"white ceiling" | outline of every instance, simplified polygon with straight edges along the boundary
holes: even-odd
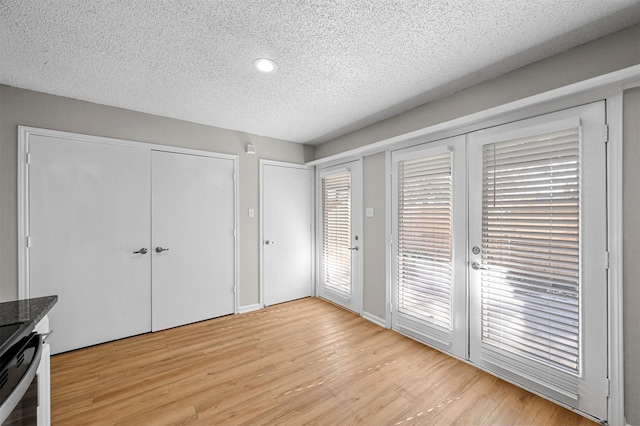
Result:
[[[640,22],[640,0],[623,0],[221,0],[0,0],[0,83],[48,93],[297,142],[320,143],[572,47]],[[254,58],[269,57],[279,65],[276,74],[260,75],[251,66]]]

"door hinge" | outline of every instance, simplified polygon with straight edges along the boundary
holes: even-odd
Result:
[[[609,142],[609,125],[605,124],[604,127],[604,142],[607,143]]]
[[[389,311],[390,313],[393,312],[393,306],[392,302],[389,302]]]
[[[606,396],[609,397],[610,397],[611,391],[611,381],[608,377],[606,380]]]
[[[31,238],[32,237],[28,236],[26,238],[26,246],[27,248],[31,248]]]
[[[233,230],[233,234],[234,238],[237,237],[237,233],[235,227]]]
[[[605,251],[605,268],[607,271],[610,267],[610,253],[609,251]]]
[[[28,151],[25,156],[25,161],[27,165],[30,165],[31,161],[31,155]]]

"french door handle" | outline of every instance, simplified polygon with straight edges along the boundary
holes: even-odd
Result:
[[[349,250],[356,251],[360,250],[359,249],[359,248],[358,246],[354,246],[354,247],[349,248]]]
[[[166,248],[163,248],[159,246],[155,248],[155,251],[158,253],[160,253],[164,251],[168,251],[170,249]]]
[[[135,254],[145,254],[149,251],[145,248],[141,248],[140,250],[132,252]]]
[[[479,263],[477,262],[473,262],[471,265],[472,269],[477,270],[485,270],[488,268],[481,267]]]
[[[275,241],[269,240],[265,240],[264,244],[267,245],[274,245],[275,243]]]

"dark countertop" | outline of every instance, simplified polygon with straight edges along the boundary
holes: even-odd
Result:
[[[57,302],[58,298],[57,296],[42,297],[20,300],[0,303],[0,326],[18,323],[29,323],[33,322],[34,327],[49,311]]]
[[[58,296],[48,296],[0,303],[0,327],[13,324],[20,324],[19,328],[9,340],[0,343],[0,354],[4,353],[4,350],[18,340],[32,332],[37,324],[51,309],[57,302]]]

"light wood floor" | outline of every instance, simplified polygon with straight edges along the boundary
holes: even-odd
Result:
[[[55,356],[52,360],[52,421],[54,425],[91,425],[95,424],[152,425],[320,424],[413,425],[483,424],[490,425],[595,425],[585,418],[394,332],[379,327],[349,312],[316,298],[310,298],[270,307],[261,311],[225,317],[155,333],[135,337]]]

